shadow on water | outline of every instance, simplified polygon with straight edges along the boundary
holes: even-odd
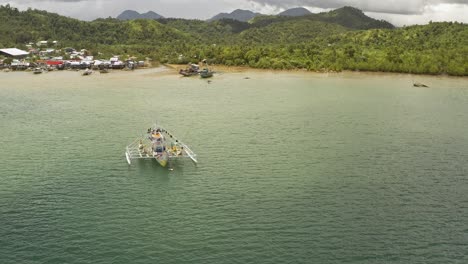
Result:
[[[136,176],[139,176],[155,178],[155,177],[162,180],[166,180],[171,177],[184,175],[184,171],[189,173],[193,170],[197,170],[197,165],[192,162],[187,160],[176,160],[169,163],[167,167],[163,167],[158,164],[155,160],[134,160],[131,166],[128,167],[128,171]]]
[[[170,171],[166,168],[161,167],[155,160],[136,160],[134,161],[133,161],[131,167],[130,165],[128,171],[134,173],[135,176],[139,176],[155,178],[156,177],[159,179],[163,180],[167,180],[168,179],[170,175]]]

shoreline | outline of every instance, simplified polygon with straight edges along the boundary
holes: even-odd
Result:
[[[279,73],[290,74],[313,75],[324,77],[356,76],[363,75],[361,76],[377,77],[392,76],[396,77],[400,76],[411,77],[417,82],[418,78],[444,78],[464,80],[468,80],[468,76],[457,76],[440,74],[440,75],[423,74],[388,72],[366,71],[352,71],[346,70],[338,72],[331,71],[325,72],[310,71],[303,69],[298,69],[286,70],[253,68],[246,66],[236,66],[214,65],[209,66],[215,73],[222,74],[228,73],[237,74],[245,73],[272,74],[281,74]],[[158,64],[160,65],[140,68],[133,70],[112,70],[109,76],[123,76],[128,74],[137,73],[146,76],[179,76],[179,70],[186,68],[187,64]],[[48,73],[57,73],[61,72],[66,73],[80,73],[84,70],[55,70]],[[0,70],[0,74],[13,73],[23,73],[32,74],[32,71],[4,71]],[[97,70],[95,74],[100,75]],[[244,76],[248,78],[250,76]]]
[[[216,72],[229,73],[240,73],[249,72],[266,73],[270,72],[275,73],[297,73],[312,74],[337,75],[350,73],[353,74],[380,75],[402,75],[409,76],[432,77],[457,78],[468,78],[468,75],[462,76],[443,74],[433,75],[435,74],[421,74],[398,72],[370,71],[358,71],[344,70],[339,72],[333,71],[310,71],[303,69],[293,69],[289,70],[285,69],[270,69],[254,68],[247,66],[236,66],[214,65],[207,66]],[[178,74],[179,69],[184,69],[188,65],[184,64],[161,64],[160,67],[166,67],[169,69],[174,70],[174,74]]]

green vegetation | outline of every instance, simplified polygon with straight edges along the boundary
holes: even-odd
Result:
[[[325,13],[313,14],[302,16],[297,17],[277,16],[257,16],[251,21],[254,26],[261,27],[274,23],[286,21],[292,21],[305,19],[313,21],[319,21],[329,23],[337,24],[350,29],[355,29],[360,30],[378,28],[386,28],[391,29],[395,27],[391,24],[382,20],[377,20],[366,16],[361,10],[351,7],[345,7]]]
[[[195,62],[206,57],[211,63],[238,66],[246,65],[257,68],[290,69],[300,68],[315,71],[328,71],[353,70],[435,74],[468,76],[468,24],[446,22],[400,28],[395,28],[387,22],[371,19],[355,8],[346,7],[330,12],[296,17],[260,16],[247,23],[226,19],[211,22],[181,19],[138,20],[124,21],[109,18],[86,22],[36,10],[19,11],[7,5],[0,7],[0,47],[12,47],[25,48],[25,44],[42,40],[58,40],[59,48],[66,47],[85,48],[95,55],[106,57],[118,54],[125,54],[142,58],[149,57],[162,63],[182,63]]]

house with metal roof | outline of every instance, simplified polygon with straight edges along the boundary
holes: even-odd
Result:
[[[15,48],[8,48],[6,49],[0,49],[0,55],[3,55],[7,57],[16,58],[24,58],[28,56],[29,56],[29,52]]]
[[[48,45],[48,41],[42,40],[44,41],[39,41],[35,44],[39,47],[42,46],[47,46]]]

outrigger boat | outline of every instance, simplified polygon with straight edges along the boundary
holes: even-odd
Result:
[[[179,70],[179,74],[183,75],[184,77],[188,77],[196,75],[200,74],[199,73],[199,65],[195,64],[188,64],[187,68],[185,69],[181,69]]]
[[[151,128],[149,128],[145,136],[138,138],[126,147],[125,157],[130,166],[133,159],[155,159],[162,167],[166,167],[172,161],[178,159],[189,158],[195,163],[197,163],[196,154],[186,145],[179,140],[173,135],[170,132],[159,126],[156,125]]]

